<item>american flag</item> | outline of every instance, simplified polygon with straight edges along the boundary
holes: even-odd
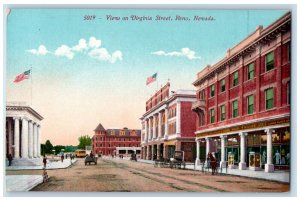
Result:
[[[157,73],[153,74],[152,76],[148,77],[146,81],[146,85],[147,85],[155,81],[156,81]]]
[[[32,70],[28,70],[26,71],[21,74],[17,76],[16,77],[14,81],[16,83],[20,82],[25,79],[29,79],[29,78],[31,71]]]

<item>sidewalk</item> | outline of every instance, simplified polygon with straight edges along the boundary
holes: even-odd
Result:
[[[6,191],[9,192],[13,192],[28,191],[35,187],[43,182],[43,178],[42,175],[5,175],[6,179]],[[46,170],[52,169],[62,169],[70,167],[73,164],[78,160],[76,159],[72,160],[72,164],[70,159],[65,159],[63,162],[59,161],[55,162],[51,162],[47,163]],[[41,166],[8,166],[7,165],[6,170],[11,170],[15,171],[22,170],[41,170],[43,169],[43,165],[39,165]]]
[[[225,168],[223,168],[222,173],[224,174],[233,175],[251,178],[267,180],[272,181],[288,183],[290,182],[290,172],[285,171],[281,171],[277,170],[272,173],[268,173],[263,171],[265,170],[255,171],[247,169],[246,170],[232,169],[227,168],[227,173]],[[188,164],[187,166],[186,164],[186,169],[194,170],[198,171],[202,171],[202,166],[200,165],[195,167],[194,165]],[[150,164],[154,164],[154,161],[146,160],[139,159],[138,162],[146,163]]]
[[[69,167],[69,166],[77,161],[77,159],[72,160],[72,164],[71,161],[68,157],[68,159],[64,159],[64,161],[63,162],[59,161],[47,162],[46,169],[61,169]],[[6,170],[41,170],[43,169],[43,165],[40,165],[36,166],[6,166]]]

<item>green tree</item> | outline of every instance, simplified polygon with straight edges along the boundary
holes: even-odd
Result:
[[[62,150],[63,148],[65,153],[65,146],[61,145],[56,145],[55,147],[54,145],[55,153],[55,154],[59,154]]]
[[[45,149],[44,150],[45,152],[43,153],[48,154],[52,154],[53,152],[52,153],[53,147],[53,146],[51,142],[49,141],[51,140],[47,140],[45,144]]]
[[[90,137],[91,136],[86,135],[85,136],[81,136],[78,138],[79,142],[78,148],[81,149],[85,149],[86,146],[90,146],[92,141]]]
[[[76,146],[69,145],[65,146],[65,152],[74,152],[79,148]]]

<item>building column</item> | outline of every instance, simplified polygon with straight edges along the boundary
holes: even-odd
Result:
[[[166,160],[167,156],[167,146],[163,145],[164,147],[163,152],[163,156]]]
[[[206,150],[205,163],[205,167],[207,165],[207,161],[208,153],[210,153],[210,143],[211,139],[208,137],[204,138],[206,139]]]
[[[239,132],[240,138],[240,159],[239,168],[240,170],[244,170],[246,169],[245,154],[246,148],[245,146],[246,142],[245,144],[245,139],[247,135],[247,133],[241,132],[240,134]]]
[[[37,149],[38,147],[37,153],[38,157],[41,157],[41,137],[40,130],[41,126],[39,125],[37,125]]]
[[[36,158],[37,156],[37,149],[38,145],[37,140],[37,125],[35,122],[33,125],[33,157]]]
[[[8,129],[7,127],[8,131],[8,152],[9,154],[13,154],[12,150],[13,146],[12,147],[13,143],[13,139],[12,126],[12,122],[10,118],[8,120]]]
[[[196,142],[196,154],[197,152],[196,157],[195,164],[198,165],[200,165],[200,139],[199,138],[195,140]]]
[[[147,142],[149,138],[148,137],[148,133],[149,135],[148,130],[148,119],[145,119],[145,137],[144,141]]]
[[[152,138],[151,131],[151,119],[150,117],[148,123],[149,121],[149,125],[147,126],[149,126],[148,131],[148,140],[149,142]]]
[[[226,167],[225,151],[225,139],[228,137],[223,135],[221,137],[220,135],[221,141],[221,158],[220,167]]]
[[[165,108],[165,126],[164,124],[165,128],[164,138],[167,139],[168,135],[168,108]]]
[[[146,160],[149,160],[150,159],[150,155],[149,148],[150,150],[150,146],[151,145],[147,146],[146,153]]]
[[[181,102],[178,101],[176,105],[176,134],[180,134],[181,132]]]
[[[28,157],[31,158],[33,157],[33,123],[30,119],[29,121],[29,127],[28,142]]]
[[[28,158],[28,124],[29,126],[28,121],[26,118],[23,118],[22,121],[22,125],[21,142],[21,150],[22,150],[21,154],[22,158]]]
[[[207,158],[208,154],[210,151],[210,144],[211,138],[207,137],[205,138],[206,142],[206,153],[205,160]]]
[[[19,118],[17,117],[12,118],[14,119],[14,158],[16,159],[20,158],[20,151],[19,149],[20,145],[19,143],[20,137],[19,128],[20,130],[19,123]]]
[[[161,153],[160,144],[157,144],[157,160],[160,160],[161,156],[160,158]]]
[[[162,115],[160,111],[158,114],[158,119],[159,117],[158,122],[158,138],[160,139],[162,136],[162,129],[161,131],[162,123]]]
[[[153,139],[156,139],[157,135],[156,137],[157,134],[156,133],[156,125],[157,127],[156,123],[157,115],[154,114],[153,119]]]
[[[267,163],[265,165],[265,172],[274,172],[274,168],[272,153],[272,134],[274,130],[272,129],[266,129],[265,131],[267,135]]]
[[[154,149],[154,145],[152,145],[152,154],[151,152],[152,156],[151,159],[154,160],[154,153],[155,155]]]

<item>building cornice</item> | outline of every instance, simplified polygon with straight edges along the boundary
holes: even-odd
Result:
[[[31,107],[27,106],[6,106],[6,110],[9,111],[26,111],[30,113],[34,116],[38,118],[39,120],[43,120],[43,117],[33,109]]]
[[[255,32],[251,34],[242,41],[229,50],[229,56],[222,59],[218,62],[212,66],[208,66],[206,67],[198,73],[198,75],[203,73],[203,75],[199,76],[197,76],[197,80],[193,82],[193,86],[197,86],[201,84],[206,80],[212,77],[214,77],[215,73],[221,72],[221,71],[225,70],[226,66],[231,64],[238,60],[239,60],[239,58],[252,52],[261,44],[264,44],[273,39],[280,33],[284,33],[288,31],[291,24],[291,12],[288,12],[283,16],[270,25],[266,28],[261,30],[256,30]],[[257,32],[258,31],[259,31],[259,36],[253,40],[253,41],[241,48],[241,50],[237,51],[231,55],[230,56],[230,51],[237,47],[238,46],[244,41]],[[209,71],[207,72],[205,74],[205,71]]]

